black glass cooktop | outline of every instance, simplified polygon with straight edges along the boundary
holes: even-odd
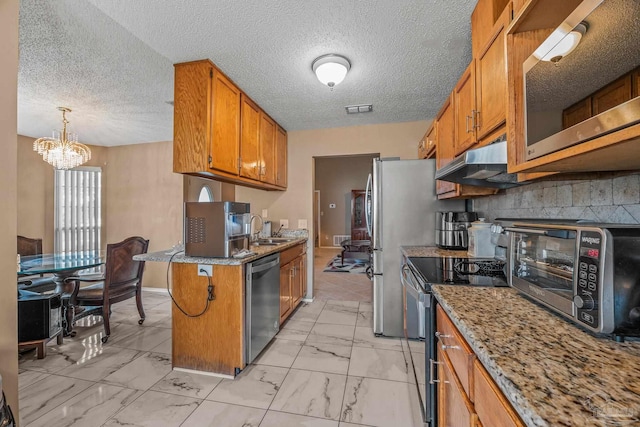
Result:
[[[410,257],[409,260],[413,271],[417,273],[426,284],[451,284],[501,287],[508,286],[505,275],[503,262],[485,258],[480,259],[470,258],[462,258],[442,257],[434,258]]]

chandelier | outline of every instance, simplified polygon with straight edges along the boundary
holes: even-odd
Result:
[[[63,125],[62,131],[53,131],[53,138],[45,137],[37,139],[33,144],[33,148],[38,154],[42,155],[43,159],[50,164],[56,169],[61,169],[65,170],[74,168],[90,160],[91,156],[91,151],[86,145],[82,144],[77,141],[77,134],[73,133],[67,133],[67,125],[69,122],[64,115],[72,110],[66,107],[58,107],[58,111],[62,111]]]

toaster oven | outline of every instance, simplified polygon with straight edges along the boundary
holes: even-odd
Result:
[[[523,293],[583,327],[595,333],[612,334],[617,340],[623,340],[625,336],[640,336],[640,227],[635,225],[581,223],[515,223],[513,227],[507,228],[511,237],[508,265],[510,285]]]

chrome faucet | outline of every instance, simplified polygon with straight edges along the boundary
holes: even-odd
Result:
[[[260,222],[260,229],[256,231],[253,232],[251,236],[251,241],[256,241],[259,239],[259,235],[262,231],[264,226],[264,222],[263,218],[259,215],[255,214],[257,215],[251,215],[250,222],[250,227],[251,227],[255,218],[259,218]]]

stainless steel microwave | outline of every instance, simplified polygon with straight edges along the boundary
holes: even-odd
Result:
[[[507,227],[511,239],[508,263],[510,285],[530,297],[587,329],[597,333],[611,334],[622,339],[626,336],[640,337],[640,225],[581,223],[514,223],[514,227]]]
[[[524,63],[525,120],[526,136],[525,159],[530,160],[625,128],[640,122],[640,77],[640,27],[637,22],[640,11],[640,2],[636,0],[584,0],[551,34]],[[564,54],[561,48],[573,39],[579,40],[577,47]]]

